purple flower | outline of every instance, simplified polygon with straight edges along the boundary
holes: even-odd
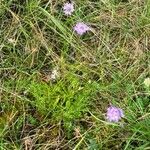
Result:
[[[65,15],[71,15],[74,11],[74,7],[73,3],[65,3],[63,7],[63,12],[64,10]]]
[[[107,116],[106,117],[109,122],[118,122],[123,116],[124,118],[123,110],[114,106],[109,106],[111,107],[107,108],[107,113],[106,114]]]
[[[79,35],[83,35],[85,33],[90,30],[90,27],[83,23],[84,22],[81,22],[77,23],[74,27],[74,31],[76,31]]]

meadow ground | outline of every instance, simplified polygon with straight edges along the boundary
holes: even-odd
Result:
[[[54,150],[52,149],[62,150],[150,150],[150,47],[150,0],[78,0],[74,1],[74,10],[72,15],[66,16],[62,10],[65,0],[0,0],[0,150]],[[122,109],[124,113],[124,117],[117,123],[109,122],[106,117],[107,108],[112,105]],[[78,35],[72,28],[79,22],[83,22],[90,27],[91,31],[86,32],[84,35]]]

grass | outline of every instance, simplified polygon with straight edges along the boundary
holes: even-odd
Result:
[[[150,149],[150,133],[149,129],[150,125],[150,88],[144,85],[144,79],[150,77],[150,38],[150,0],[85,0],[83,1],[79,0],[75,1],[75,11],[72,16],[67,17],[63,14],[62,7],[65,1],[35,0],[1,0],[0,3],[0,149],[5,150],[39,149],[37,150],[66,149],[77,150],[81,149],[96,150],[133,150],[146,150]],[[107,107],[112,104],[123,109],[125,116],[119,123],[109,123],[105,118]],[[73,32],[72,27],[79,21],[83,21],[92,27],[92,31],[80,36]]]

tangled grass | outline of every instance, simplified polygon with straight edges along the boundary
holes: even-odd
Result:
[[[133,149],[138,150],[146,150],[150,149],[150,85],[149,85],[150,69],[150,0],[144,0],[78,0],[74,1],[74,10],[71,15],[67,16],[63,13],[64,0],[1,0],[0,3],[0,149],[5,150],[19,150],[26,149],[49,150],[53,149],[62,150],[76,150],[80,149],[97,150],[129,150]],[[109,122],[106,118],[106,113],[107,109],[111,104],[123,110],[125,116],[117,123]],[[84,22],[92,29],[81,36],[74,32],[73,28],[79,22]]]

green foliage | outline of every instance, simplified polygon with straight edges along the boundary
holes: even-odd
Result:
[[[83,113],[87,111],[88,106],[89,106],[93,96],[96,91],[96,89],[94,89],[94,85],[92,82],[88,82],[82,83],[82,82],[78,77],[74,76],[70,77],[69,75],[69,79],[67,79],[61,80],[56,83],[53,84],[49,83],[50,84],[44,83],[32,82],[30,86],[29,91],[33,96],[32,104],[36,106],[37,109],[41,114],[46,115],[50,115],[53,119],[58,120],[68,121],[72,121],[81,117]]]

